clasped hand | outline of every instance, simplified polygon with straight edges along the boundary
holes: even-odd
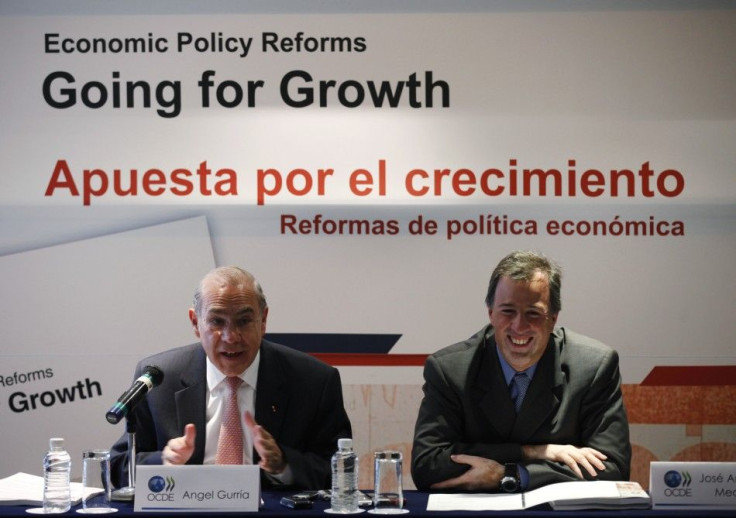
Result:
[[[597,477],[597,471],[605,471],[605,466],[602,461],[607,459],[606,455],[590,447],[578,447],[571,445],[546,444],[522,446],[523,457],[524,461],[539,460],[547,460],[567,465],[580,479],[584,478],[581,470],[581,466],[593,477]],[[501,479],[504,475],[504,466],[493,460],[471,455],[460,454],[451,456],[451,460],[456,463],[469,465],[469,469],[461,475],[432,485],[431,489],[491,490],[499,489]]]
[[[601,471],[605,470],[605,466],[602,461],[606,460],[607,456],[601,452],[589,447],[577,447],[569,444],[565,445],[551,444],[545,445],[528,445],[522,447],[524,460],[547,460],[561,463],[569,467],[580,479],[584,478],[580,468],[581,466],[593,477],[597,477],[597,470]]]
[[[283,472],[286,467],[286,463],[282,451],[271,434],[256,422],[250,412],[245,412],[245,423],[253,438],[254,448],[260,458],[258,466],[269,474],[277,475]],[[192,456],[194,449],[196,434],[196,428],[192,423],[185,425],[184,435],[169,440],[162,452],[162,460],[164,465],[181,465],[186,463]]]
[[[460,454],[451,456],[451,461],[461,464],[466,464],[471,467],[460,476],[442,481],[431,486],[431,489],[436,489],[441,490],[445,489],[480,490],[494,490],[498,488],[502,477],[504,473],[504,466],[493,460],[471,455]]]

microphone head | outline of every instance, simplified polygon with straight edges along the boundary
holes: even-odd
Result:
[[[158,367],[154,365],[149,365],[144,368],[143,374],[148,376],[151,380],[154,387],[159,385],[164,379],[164,374],[162,370]]]
[[[117,424],[121,419],[127,415],[127,408],[120,404],[121,403],[116,403],[106,414],[106,420],[111,424]]]

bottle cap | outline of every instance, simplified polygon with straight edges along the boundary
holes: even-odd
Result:
[[[342,438],[338,439],[338,449],[343,450],[347,450],[352,449],[352,439],[350,438]]]
[[[50,449],[54,450],[63,449],[64,447],[64,439],[62,438],[51,438],[49,442],[50,446]]]

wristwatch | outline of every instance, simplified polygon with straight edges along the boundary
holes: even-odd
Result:
[[[519,469],[517,463],[507,463],[505,466],[505,473],[500,483],[502,491],[509,493],[517,492],[520,488],[520,482]]]

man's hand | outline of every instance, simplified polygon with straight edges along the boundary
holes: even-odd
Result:
[[[189,460],[193,453],[196,434],[196,429],[194,424],[186,424],[183,436],[169,440],[162,452],[162,460],[164,465],[183,465]]]
[[[282,473],[286,467],[286,463],[282,451],[270,433],[261,426],[257,424],[250,412],[245,412],[245,422],[252,435],[254,443],[254,447],[260,458],[259,466],[265,471],[273,475],[277,475]]]
[[[602,461],[607,459],[606,455],[590,447],[577,447],[570,445],[546,444],[548,445],[526,445],[522,447],[524,460],[547,460],[561,463],[567,465],[570,469],[574,471],[579,478],[584,479],[580,466],[582,466],[591,476],[596,477],[598,473],[596,470],[601,471],[605,470],[605,466]]]
[[[504,466],[497,462],[486,458],[463,454],[453,455],[450,458],[456,463],[469,465],[471,468],[460,476],[431,485],[431,489],[451,489],[474,490],[494,490],[499,488],[500,481],[504,474]]]

